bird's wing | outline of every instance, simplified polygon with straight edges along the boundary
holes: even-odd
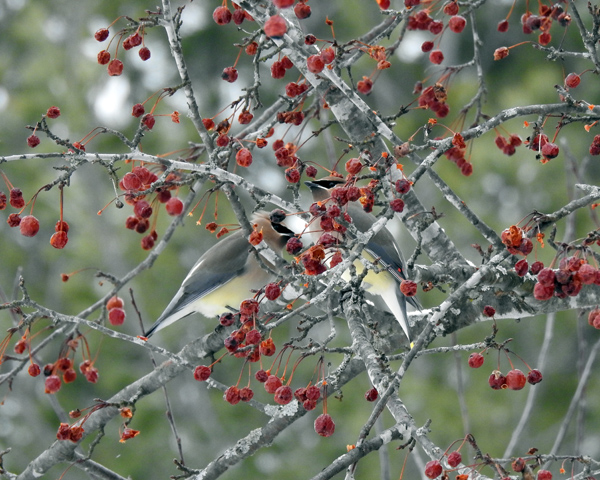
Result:
[[[247,240],[240,231],[222,240],[205,252],[191,269],[174,297],[152,327],[146,332],[145,336],[149,336],[156,331],[158,327],[162,328],[194,312],[186,311],[186,307],[217,289],[243,273],[248,259],[250,246]]]

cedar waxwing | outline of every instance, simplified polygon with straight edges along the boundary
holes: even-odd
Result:
[[[190,271],[172,300],[151,328],[145,333],[144,337],[149,337],[157,331],[193,313],[199,313],[206,317],[215,317],[227,311],[229,307],[238,308],[242,301],[252,297],[254,292],[259,290],[275,278],[273,274],[265,269],[256,258],[248,239],[242,230],[238,230],[214,245],[203,254]],[[253,216],[251,222],[257,225],[257,230],[263,232],[263,240],[275,253],[280,254],[287,241],[293,233],[282,224],[271,223],[268,212],[260,211]],[[274,266],[268,260],[261,256],[265,266],[272,270]]]
[[[410,343],[411,339],[406,308],[407,301],[416,308],[421,309],[419,302],[413,297],[407,297],[400,291],[399,284],[405,277],[404,269],[405,262],[401,251],[390,231],[385,227],[372,237],[363,250],[362,255],[367,260],[386,269],[378,273],[372,271],[367,274],[363,281],[366,291],[370,294],[381,299],[396,318]],[[343,178],[331,176],[318,180],[304,182],[310,189],[316,202],[323,202],[329,198],[331,189],[345,183]],[[365,232],[372,226],[376,219],[372,214],[365,212],[358,202],[349,202],[341,209],[349,214],[358,231]],[[365,268],[361,262],[357,260],[354,264],[359,275]],[[349,280],[348,273],[344,275],[344,279]]]

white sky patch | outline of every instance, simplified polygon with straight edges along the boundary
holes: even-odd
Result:
[[[114,128],[121,128],[127,125],[129,121],[129,117],[123,114],[130,90],[130,85],[129,80],[125,77],[110,77],[98,94],[94,101],[94,110],[97,117],[102,123],[110,125]]]
[[[406,36],[404,40],[396,51],[395,54],[398,58],[404,62],[415,62],[423,57],[423,53],[421,50],[421,46],[424,41],[428,40],[432,36],[421,32],[409,32]]]
[[[184,37],[192,34],[200,30],[202,30],[209,20],[208,9],[204,6],[202,6],[197,3],[188,3],[185,8],[182,16],[183,24],[181,30],[181,32]]]
[[[4,87],[0,86],[0,111],[4,111],[7,107],[9,102],[10,97],[8,92]]]

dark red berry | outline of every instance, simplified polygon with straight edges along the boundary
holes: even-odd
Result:
[[[34,134],[31,134],[27,139],[27,143],[30,148],[34,148],[40,144],[40,140],[38,136]]]
[[[222,79],[230,83],[232,83],[236,81],[238,77],[238,72],[236,68],[231,66],[225,68],[222,73],[221,76]]]
[[[327,437],[331,436],[335,430],[335,424],[329,414],[322,414],[317,417],[314,423],[315,430],[320,436]]]
[[[110,54],[107,50],[103,50],[98,53],[97,57],[97,61],[100,65],[104,65],[108,64],[111,58]]]
[[[494,371],[493,371],[488,380],[488,382],[491,388],[497,390],[504,388],[508,388],[506,386],[506,378],[500,371],[496,370]]]
[[[99,42],[103,42],[104,41],[108,38],[109,34],[109,30],[105,28],[100,28],[102,29],[97,30],[94,35],[95,39]]]
[[[542,381],[543,377],[542,378],[542,373],[538,370],[537,369],[533,369],[528,373],[527,378],[528,383],[534,385]]]
[[[213,12],[213,20],[219,25],[224,25],[231,22],[232,18],[232,14],[229,9],[225,6],[218,6]]]
[[[151,51],[146,47],[142,47],[139,51],[139,56],[143,61],[147,61],[151,56]]]
[[[426,476],[430,479],[434,479],[441,475],[443,469],[441,463],[437,460],[430,460],[425,466],[425,470],[424,472]]]
[[[454,451],[448,455],[447,462],[450,467],[454,468],[458,466],[461,462],[462,460],[462,456],[459,451]]]
[[[193,375],[195,380],[200,381],[205,381],[210,377],[211,373],[212,372],[210,367],[203,365],[198,365],[194,370]]]
[[[373,387],[374,388],[369,389],[365,394],[365,399],[370,402],[371,402],[375,401],[378,397],[378,393],[377,389]]]

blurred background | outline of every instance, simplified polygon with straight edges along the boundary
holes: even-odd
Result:
[[[130,138],[138,125],[130,109],[164,87],[180,84],[163,29],[148,29],[144,40],[153,57],[144,63],[134,50],[118,54],[126,66],[122,76],[110,78],[95,57],[107,45],[96,42],[93,33],[123,15],[140,18],[156,5],[142,0],[96,2],[0,0],[0,157],[32,152],[25,143],[32,126],[52,104],[61,108],[61,116],[49,125],[60,136],[78,142],[98,125],[118,130]],[[424,356],[414,363],[399,393],[419,425],[432,418],[432,440],[443,448],[470,431],[483,451],[493,456],[503,455],[531,388],[537,391],[534,411],[512,454],[523,455],[533,446],[544,452],[550,449],[577,384],[577,371],[599,334],[574,312],[559,313],[542,384],[518,391],[492,391],[486,379],[495,367],[509,371],[508,359],[491,353],[478,371],[467,368],[467,353]],[[123,227],[131,207],[101,209],[114,198],[111,180],[101,165],[88,165],[78,170],[65,192],[64,219],[70,223],[69,244],[61,251],[47,244],[59,215],[59,190],[39,193],[33,210],[42,225],[37,237],[26,238],[0,220],[0,287],[4,300],[19,298],[16,280],[21,274],[33,300],[73,316],[106,294],[110,286],[93,277],[97,269],[121,277],[146,257],[139,235]],[[576,123],[565,126],[556,139],[562,154],[544,166],[523,146],[510,158],[497,149],[491,132],[469,146],[474,175],[465,178],[454,164],[442,157],[434,168],[457,193],[497,233],[534,211],[553,212],[574,196],[573,181],[597,184],[599,173],[598,162],[587,153],[593,136]],[[508,33],[498,33],[495,25],[509,13],[511,0],[487,3],[475,13],[487,93],[482,113],[492,116],[500,110],[521,105],[559,102],[554,84],[562,84],[565,75],[592,67],[580,59],[546,62],[545,53],[525,45],[515,48],[504,61],[493,62],[494,49],[534,38],[523,34],[518,21],[526,2],[517,2]],[[336,434],[326,440],[315,434],[311,425],[319,412],[305,417],[242,466],[244,478],[310,478],[354,442],[372,407],[362,397],[370,386],[364,374],[342,390],[343,400],[329,399],[329,412],[336,422]],[[210,17],[218,2],[186,2],[183,17],[184,50],[202,116],[211,117],[224,109],[250,85],[252,62],[244,53],[237,66],[241,76],[233,85],[219,79],[220,71],[235,62],[238,50],[230,46],[246,36],[232,24],[219,28]],[[189,468],[201,468],[244,434],[264,424],[267,419],[243,404],[232,406],[223,401],[220,393],[192,380],[191,373],[167,385]],[[13,448],[4,458],[4,468],[17,473],[54,440],[59,421],[50,398],[43,391],[43,377],[31,378],[23,372],[11,385],[0,385],[0,449]],[[165,478],[176,473],[172,461],[178,454],[166,420],[164,397],[158,392],[140,402],[131,427],[142,431],[138,438],[119,444],[117,421],[108,425],[106,437],[94,451],[93,459],[131,478]],[[441,67],[433,67],[419,47],[432,37],[428,32],[408,32],[389,69],[380,73],[366,102],[384,116],[393,115],[416,100],[412,87],[419,80],[435,83],[445,66],[461,64],[472,59],[471,19],[462,35],[445,32],[440,43],[446,59]],[[130,285],[146,326],[151,324],[169,302],[189,268],[215,238],[196,222],[198,213],[181,227],[151,270],[143,272]],[[105,399],[153,368],[147,353],[140,348],[90,332],[87,336],[101,376],[97,385],[80,377],[55,395],[66,410],[91,406],[95,398]],[[306,31],[322,39],[332,38],[324,16],[334,21],[336,39],[341,45],[362,34],[383,18],[374,0],[312,1],[312,16],[303,22]],[[162,155],[201,141],[186,115],[186,100],[181,92],[162,101],[155,114],[182,113],[179,125],[162,116],[142,142],[144,152]],[[472,244],[488,248],[484,240],[438,193],[425,177],[415,187],[424,205],[444,215],[439,222],[464,255],[476,264],[482,262]],[[0,164],[0,168],[14,186],[22,189],[26,200],[57,177],[61,161],[36,159]],[[499,339],[514,337],[510,347],[535,369],[545,327],[546,317],[500,322]],[[600,456],[599,415],[592,400],[570,428],[560,453]],[[473,67],[453,75],[448,84],[450,113],[442,123],[457,131],[474,121],[472,111],[462,120],[460,109],[475,93],[479,82]],[[255,162],[247,171],[248,180],[290,199],[282,171],[275,166],[270,148],[255,152]],[[215,323],[194,316],[158,333],[152,341],[176,352],[192,339],[213,329]],[[480,341],[492,331],[486,322],[437,340],[432,347]],[[285,82],[298,79],[293,69],[282,82],[270,78],[268,66],[263,66],[261,100],[266,107],[282,93]],[[413,110],[398,119],[395,132],[405,140],[426,123],[432,112]],[[100,135],[87,144],[87,152],[126,153],[128,149],[113,135]],[[579,50],[582,41],[573,25],[565,31],[554,25],[552,45]],[[317,137],[301,148],[300,158],[328,165],[324,141]],[[587,74],[573,95],[594,104],[598,102],[597,78]],[[127,289],[123,290],[128,318],[120,330],[134,336],[141,332]],[[239,363],[230,358],[214,374],[225,385],[237,382]],[[360,461],[356,478],[376,478],[379,471],[377,454]],[[574,220],[578,238],[597,227],[589,211],[580,211]],[[351,70],[355,82],[373,73],[374,61],[363,57]],[[516,133],[524,139],[531,133],[519,118],[503,125],[500,134]],[[409,257],[415,244],[399,222],[391,226]],[[398,477],[406,453],[389,446],[393,479]],[[424,307],[436,306],[446,297],[442,291],[418,294]],[[42,134],[36,153],[61,150]],[[219,223],[235,221],[224,200],[219,207]],[[59,344],[43,350],[42,363],[55,361]],[[417,473],[419,452],[411,454],[405,475]],[[600,392],[596,375],[587,388],[587,398],[594,399]],[[8,312],[0,310],[0,330],[11,327],[13,319]],[[548,248],[537,250],[537,258],[549,264],[555,254]],[[157,218],[159,236],[170,222],[164,213]],[[558,119],[549,118],[544,131],[552,138]],[[463,419],[457,391],[462,389],[468,422]],[[84,472],[71,468],[64,478],[84,478]],[[227,479],[240,478],[239,466],[222,475]],[[60,274],[87,268],[63,283]],[[564,239],[565,222],[559,223],[557,239]],[[516,368],[528,371],[519,359],[511,356]],[[57,479],[67,466],[61,466],[51,472]],[[342,358],[327,358],[334,369]],[[295,325],[290,325],[282,337],[295,333]],[[283,135],[286,126],[281,125],[273,138]],[[110,33],[126,25],[122,18]],[[305,372],[309,377],[313,367],[308,360]],[[0,366],[0,374],[10,368],[10,363]],[[440,126],[432,134],[447,135]],[[338,156],[346,145],[336,144]],[[331,135],[345,136],[333,127]],[[255,398],[268,401],[262,391]],[[130,167],[122,164],[121,176]],[[392,424],[386,413],[383,424]]]

